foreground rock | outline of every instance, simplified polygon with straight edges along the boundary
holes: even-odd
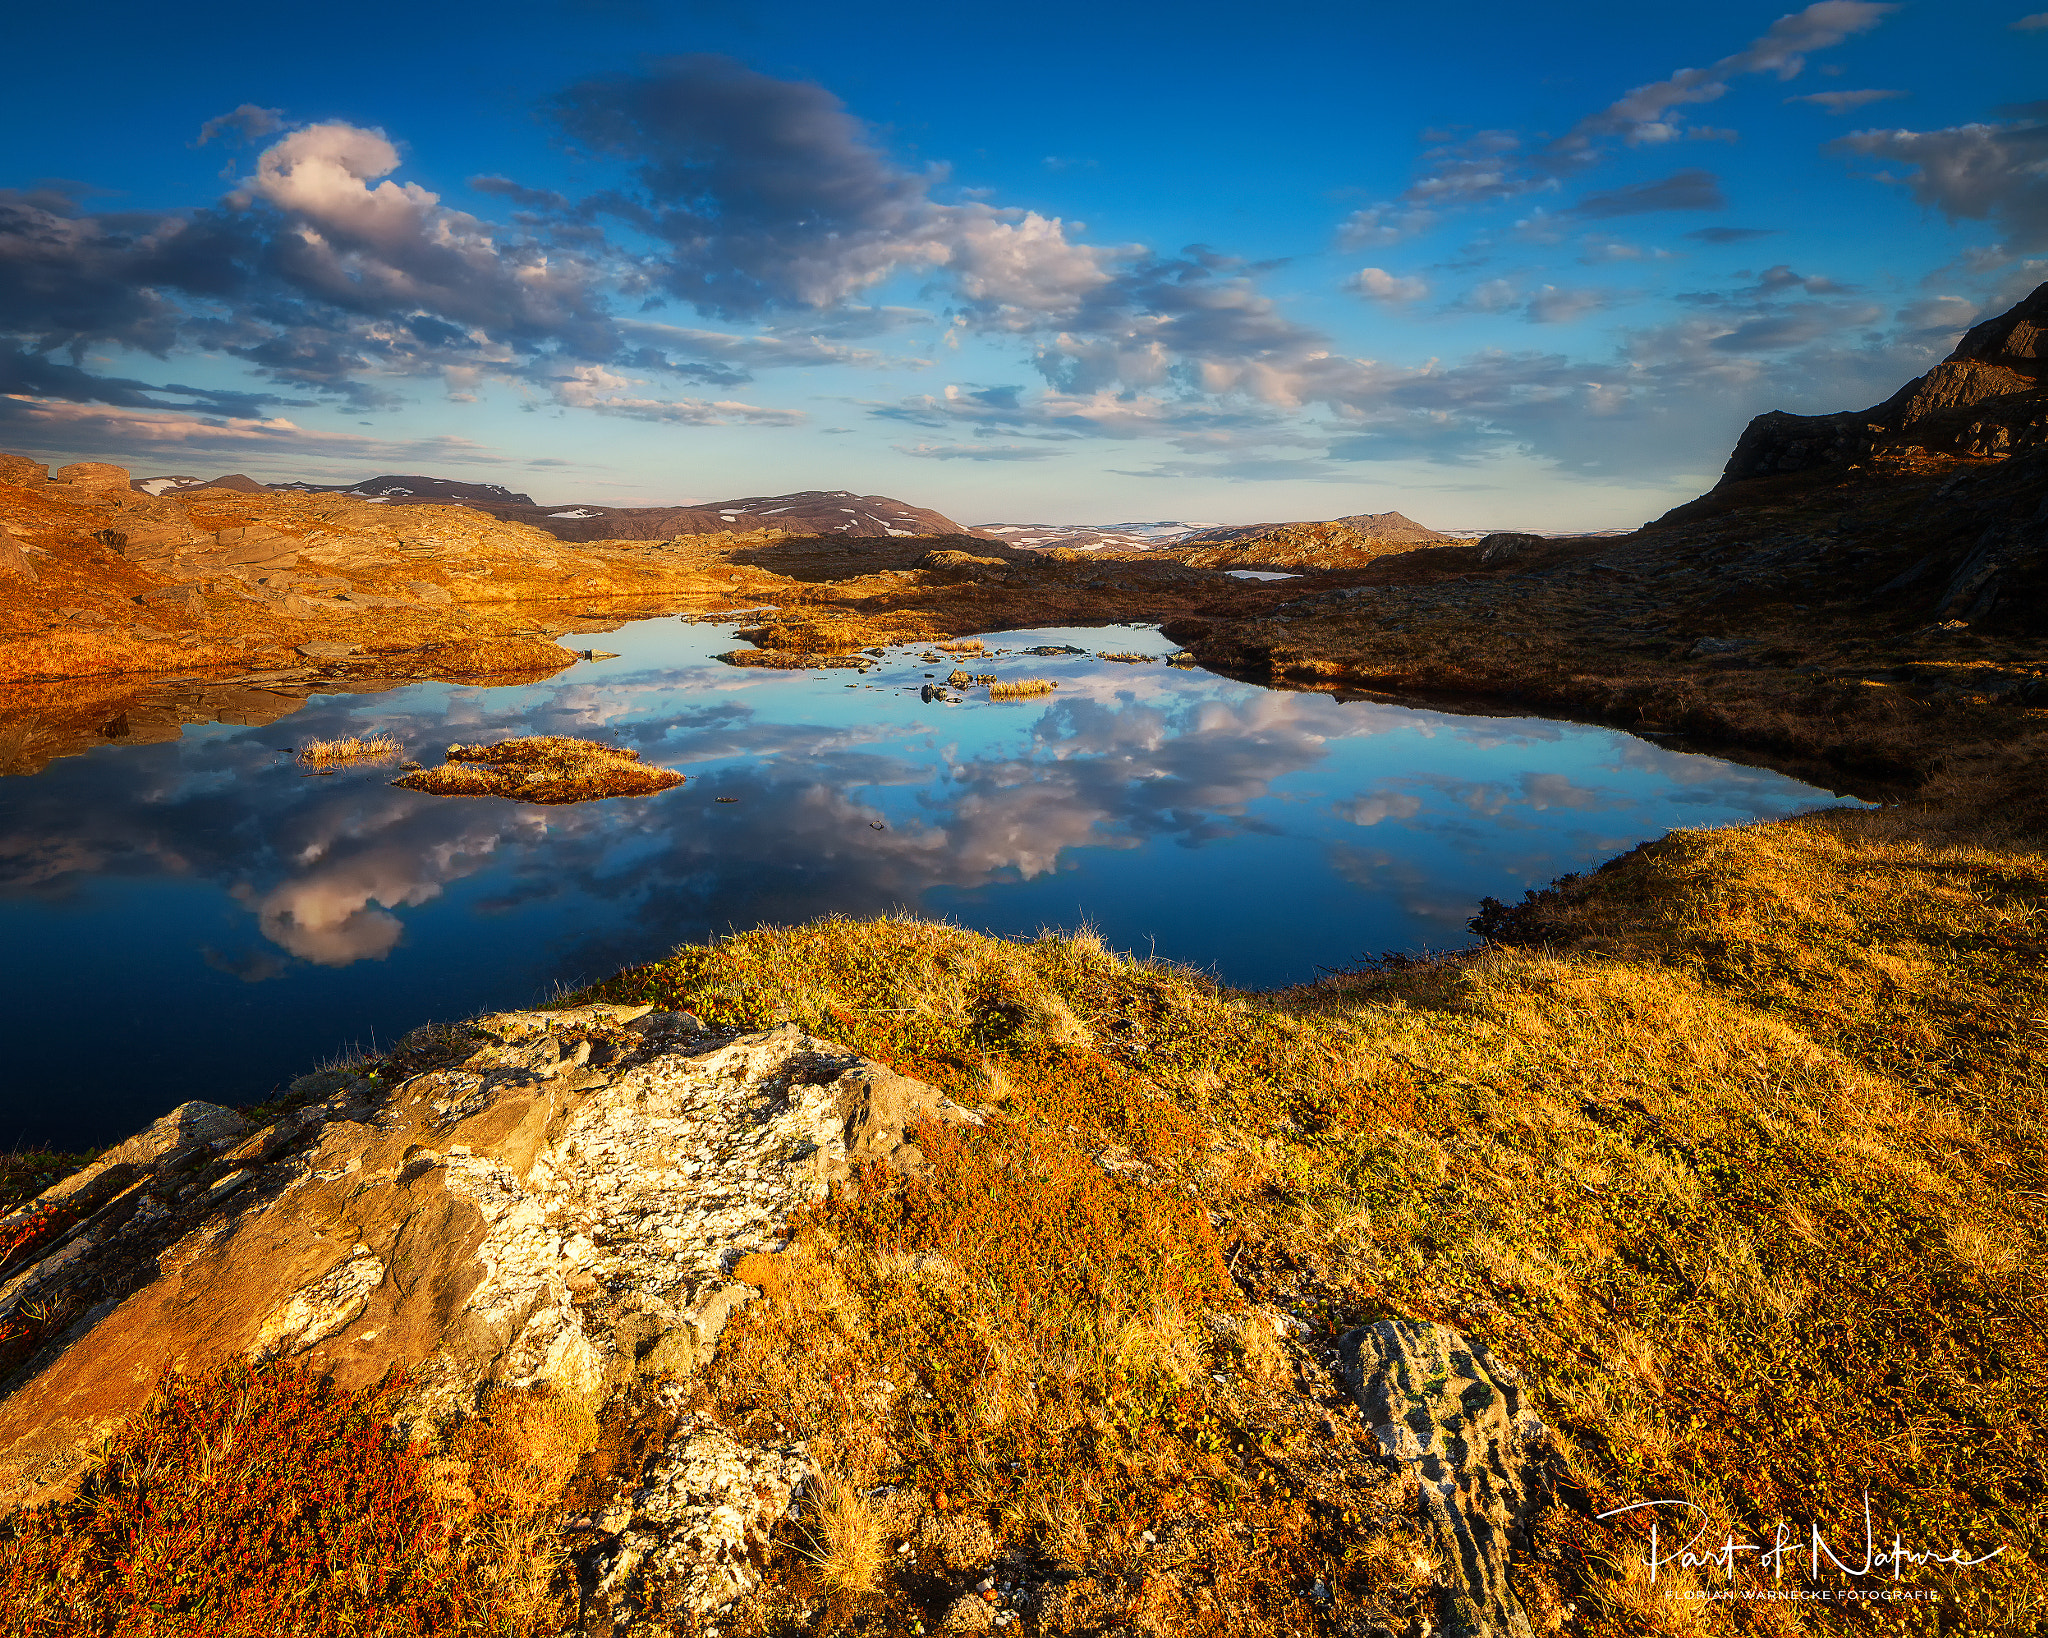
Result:
[[[559,805],[611,797],[652,794],[683,784],[686,776],[641,762],[638,752],[574,737],[538,736],[477,745],[449,745],[446,762],[440,768],[411,770],[392,782],[398,786],[444,796],[497,796],[544,805]]]
[[[1542,1496],[1532,1449],[1543,1436],[1543,1425],[1523,1405],[1519,1383],[1480,1347],[1445,1326],[1388,1319],[1340,1338],[1340,1373],[1389,1460],[1410,1470],[1416,1483],[1421,1519],[1436,1548],[1444,1586],[1444,1630],[1455,1638],[1531,1638],[1532,1628],[1509,1582],[1510,1549],[1525,1544],[1527,1527]]]
[[[668,1407],[668,1428],[640,1467],[613,1476],[616,1501],[599,1523],[617,1541],[601,1553],[606,1591],[623,1591],[647,1563],[680,1583],[683,1602],[710,1609],[751,1585],[745,1551],[788,1506],[812,1469],[800,1448],[751,1449],[699,1418],[683,1423],[673,1387],[706,1360],[729,1316],[754,1293],[730,1273],[739,1258],[781,1249],[789,1217],[866,1159],[909,1170],[924,1164],[907,1132],[919,1121],[975,1121],[925,1087],[791,1026],[738,1037],[705,1033],[688,1014],[594,1007],[507,1015],[416,1032],[375,1077],[331,1070],[295,1083],[290,1111],[259,1127],[215,1105],[189,1104],[0,1222],[0,1337],[14,1339],[0,1404],[0,1507],[47,1498],[81,1470],[93,1441],[135,1412],[165,1369],[196,1373],[230,1360],[302,1359],[346,1386],[368,1386],[394,1366],[413,1372],[407,1416],[421,1426],[471,1407],[484,1387],[547,1388],[601,1407],[630,1394]]]

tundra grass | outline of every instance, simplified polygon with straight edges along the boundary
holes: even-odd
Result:
[[[300,744],[296,760],[310,766],[326,766],[392,760],[403,755],[403,748],[389,732],[380,732],[369,736],[345,736],[328,739],[312,739]]]
[[[841,1194],[799,1234],[779,1289],[727,1332],[709,1390],[731,1417],[791,1424],[851,1483],[899,1487],[1091,1572],[1068,1594],[1070,1619],[1163,1631],[1341,1630],[1346,1611],[1401,1612],[1401,1559],[1370,1462],[1316,1423],[1344,1421],[1318,1349],[1341,1329],[1391,1313],[1453,1323],[1523,1371],[1557,1443],[1557,1496],[1518,1572],[1533,1611],[1591,1633],[1781,1630],[2023,1630],[2047,1617],[2039,1582],[2048,1458],[2037,1401],[2048,1358],[2038,1309],[2048,868],[2036,853],[1919,835],[1897,815],[1829,815],[1774,825],[1679,833],[1494,924],[1497,942],[1469,958],[1352,973],[1273,998],[1232,994],[1189,972],[1117,958],[1084,936],[1009,943],[922,921],[825,921],[687,948],[591,993],[689,1008],[713,1023],[801,1022],[990,1110],[985,1131],[932,1141],[933,1173]],[[1646,1525],[1596,1515],[1641,1499],[1683,1498],[1740,1539],[1811,1527],[1860,1552],[1865,1493],[1877,1528],[1931,1551],[2003,1555],[1973,1569],[1916,1573],[1937,1601],[1867,1612],[1685,1601],[1645,1577]],[[1228,1343],[1261,1313],[1289,1330],[1275,1390]],[[910,1595],[910,1582],[830,1602],[844,1631]],[[1139,1537],[1172,1523],[1185,1556],[1166,1569]],[[785,1601],[822,1596],[793,1555]],[[1327,1612],[1304,1595],[1318,1577],[1337,1595]]]

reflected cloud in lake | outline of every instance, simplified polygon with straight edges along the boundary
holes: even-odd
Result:
[[[1481,896],[1508,897],[1674,827],[1783,814],[1828,798],[1793,781],[1577,724],[1454,716],[1085,658],[976,661],[1004,675],[1057,678],[1057,694],[1019,703],[925,704],[917,695],[928,671],[913,652],[894,654],[868,677],[736,671],[708,659],[733,639],[717,629],[646,621],[605,639],[623,657],[532,685],[489,690],[428,683],[372,695],[321,697],[269,727],[201,726],[174,743],[99,749],[0,784],[0,907],[11,990],[27,1015],[47,1020],[0,1138],[83,1142],[119,1136],[187,1096],[246,1102],[351,1041],[387,1040],[423,1019],[522,1004],[691,940],[764,923],[912,910],[1007,934],[1092,921],[1111,944],[1211,968],[1230,983],[1262,987],[1303,980],[1372,952],[1458,945]],[[690,776],[684,787],[652,797],[548,809],[392,789],[387,768],[307,777],[283,749],[303,739],[382,730],[430,762],[451,742],[545,733],[607,738]],[[1155,632],[1013,634],[1008,647],[1071,641],[1166,653]]]

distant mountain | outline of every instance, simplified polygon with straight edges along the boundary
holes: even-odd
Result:
[[[503,503],[534,505],[530,496],[497,485],[472,483],[424,475],[385,475],[353,484],[319,484],[301,481],[262,483],[239,474],[208,480],[177,475],[131,480],[131,487],[153,496],[174,496],[205,488],[223,488],[247,492],[286,491],[309,493],[337,493],[373,501],[420,503],[442,502],[464,504]]]
[[[1381,541],[1405,541],[1420,544],[1448,541],[1451,537],[1421,525],[1396,511],[1374,514],[1356,514],[1318,522],[1343,528],[1360,537]],[[1183,546],[1221,545],[1272,535],[1281,530],[1307,528],[1305,523],[1265,524],[1204,528],[1172,544]]]
[[[176,495],[204,488],[221,488],[245,492],[266,492],[270,487],[239,473],[210,480],[187,476],[162,476],[144,479],[130,479],[133,489],[152,496]]]
[[[570,542],[609,539],[663,539],[680,534],[712,534],[774,529],[798,535],[841,534],[877,538],[968,534],[973,532],[942,514],[887,497],[836,492],[809,491],[775,496],[758,496],[705,505],[627,508],[590,504],[545,507],[488,502],[473,503],[502,519],[534,525]]]
[[[1103,550],[1116,553],[1222,545],[1267,538],[1287,530],[1335,530],[1339,539],[1426,544],[1452,538],[1423,526],[1395,511],[1376,514],[1360,514],[1314,523],[1264,523],[1216,526],[1176,521],[1098,525],[994,523],[976,526],[975,532],[1028,550]]]
[[[973,532],[1028,550],[1070,549],[1075,550],[1109,549],[1116,551],[1145,550],[1178,544],[1209,526],[1195,523],[1169,521],[1104,525],[992,523],[974,526]]]
[[[151,496],[177,496],[212,487],[249,492],[283,491],[335,494],[392,504],[454,504],[471,506],[508,521],[530,524],[569,542],[609,539],[663,539],[680,534],[732,533],[771,528],[801,535],[844,534],[873,537],[910,537],[975,533],[942,514],[886,497],[815,491],[668,507],[616,507],[594,503],[538,504],[529,495],[498,486],[420,475],[388,475],[348,485],[291,481],[265,484],[238,474],[211,480],[169,475],[131,481],[132,487]]]

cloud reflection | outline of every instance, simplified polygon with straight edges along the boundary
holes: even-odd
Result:
[[[89,883],[174,876],[214,884],[249,915],[260,944],[244,955],[203,952],[210,966],[256,982],[300,963],[329,968],[391,959],[420,917],[465,916],[478,962],[501,956],[501,938],[542,939],[597,971],[688,937],[834,911],[864,916],[1056,877],[1088,858],[1122,857],[1117,880],[1169,903],[1208,891],[1215,867],[1272,868],[1238,843],[1315,841],[1289,868],[1324,871],[1332,892],[1363,891],[1440,945],[1485,893],[1591,862],[1586,854],[1661,832],[1672,803],[1740,816],[1786,811],[1812,794],[1784,779],[1565,724],[1461,718],[1152,670],[1072,666],[1043,706],[922,708],[902,689],[733,673],[686,656],[683,664],[499,690],[437,688],[311,702],[294,722],[296,736],[390,728],[421,756],[452,740],[551,732],[610,737],[691,776],[685,786],[652,798],[547,810],[394,790],[376,769],[308,779],[276,754],[275,727],[74,758],[6,787],[0,819],[0,895],[61,905]],[[1343,839],[1369,827],[1386,845],[1368,849]],[[1211,867],[1186,856],[1229,844]]]

